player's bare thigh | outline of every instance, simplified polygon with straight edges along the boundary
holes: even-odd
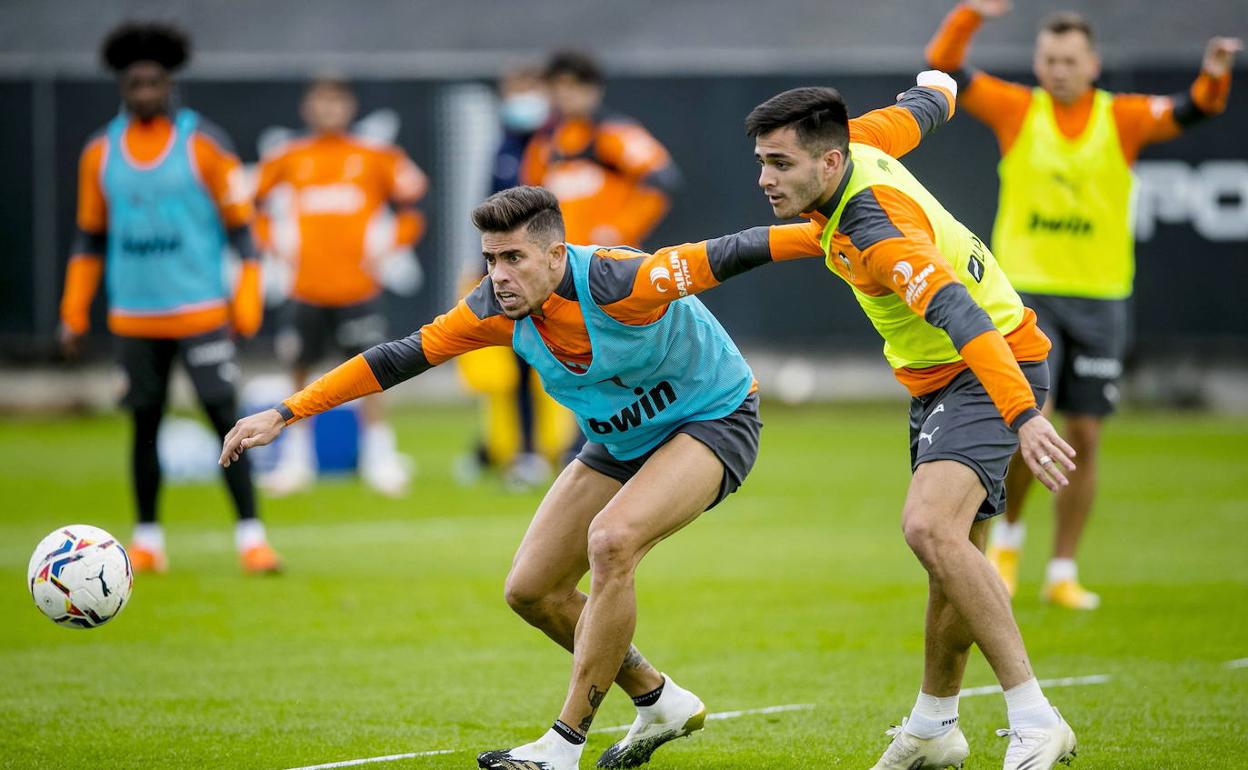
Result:
[[[657,543],[693,521],[716,500],[723,480],[724,467],[721,461],[705,444],[687,434],[677,434],[650,457],[636,474],[610,501],[590,525],[590,553],[601,551],[608,540],[610,549],[618,549],[631,562],[625,566],[631,569]]]
[[[508,592],[533,597],[574,590],[581,577],[588,571],[587,542],[590,523],[622,488],[619,481],[590,468],[578,460],[573,460],[558,476],[542,500],[516,553],[507,582]]]

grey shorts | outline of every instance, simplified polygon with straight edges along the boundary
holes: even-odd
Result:
[[[738,489],[753,466],[757,457],[762,423],[759,417],[759,399],[757,394],[750,394],[735,411],[725,417],[714,420],[690,422],[678,427],[653,449],[641,456],[630,460],[620,460],[611,455],[602,444],[590,441],[583,446],[576,458],[591,469],[624,483],[631,479],[657,450],[679,433],[687,434],[706,445],[722,463],[724,471],[719,493],[707,510],[714,507],[730,494]]]
[[[1058,411],[1077,415],[1106,416],[1114,412],[1119,395],[1118,385],[1129,340],[1128,300],[1109,300],[1034,294],[1021,294],[1024,304],[1036,311],[1039,326],[1052,342],[1053,346],[1048,358],[1053,380],[1054,405]]]
[[[292,300],[287,306],[285,323],[277,338],[278,357],[287,365],[309,367],[319,362],[332,351],[346,357],[354,356],[389,339],[386,320],[377,300],[343,306],[319,306]]]
[[[952,460],[971,468],[978,476],[987,493],[976,517],[977,522],[1005,511],[1005,479],[1010,460],[1018,447],[1018,436],[1006,423],[977,377],[968,368],[941,390],[911,399],[909,422],[911,466],[913,472],[922,463],[940,460]],[[1049,372],[1045,362],[1020,363],[1039,405],[1043,406],[1049,387]]]

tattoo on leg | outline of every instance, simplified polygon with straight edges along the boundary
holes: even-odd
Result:
[[[605,698],[608,689],[599,690],[595,685],[591,684],[588,696],[588,702],[591,709],[584,719],[582,719],[578,726],[581,732],[587,733],[591,725],[597,710]]]
[[[621,670],[637,670],[649,667],[649,663],[635,646],[630,645],[625,658],[621,666]]]

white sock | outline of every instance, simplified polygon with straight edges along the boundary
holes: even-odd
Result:
[[[1016,686],[1004,691],[1009,725],[1014,729],[1039,728],[1051,728],[1060,723],[1058,715],[1042,692],[1037,680],[1034,677]]]
[[[1021,550],[1025,537],[1025,525],[1021,520],[1014,523],[1009,522],[1005,517],[1001,515],[994,524],[991,536],[991,544],[996,547],[1014,550]]]
[[[541,759],[550,758],[562,759],[573,765],[578,764],[586,743],[574,744],[552,727],[538,740],[524,748],[530,748],[542,754]],[[517,759],[536,758],[527,756],[527,752],[517,752]]]
[[[920,692],[910,716],[905,725],[905,732],[921,739],[932,739],[943,735],[951,730],[957,725],[959,695],[940,697]]]
[[[235,534],[236,548],[241,552],[258,545],[262,545],[267,542],[266,533],[263,523],[258,519],[252,518],[238,521],[236,525]]]
[[[386,423],[375,423],[363,425],[361,438],[362,450],[383,453],[395,452],[396,446],[395,434],[392,427]]]
[[[134,544],[149,550],[160,551],[165,551],[165,536],[162,526],[157,523],[139,523],[135,526],[133,538]]]
[[[1046,583],[1051,584],[1068,580],[1073,581],[1078,581],[1078,573],[1076,560],[1067,558],[1054,558],[1049,561],[1046,570]]]

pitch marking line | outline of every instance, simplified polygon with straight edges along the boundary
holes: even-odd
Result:
[[[1039,686],[1043,688],[1068,687],[1101,684],[1111,681],[1111,676],[1106,674],[1099,674],[1080,677],[1072,677],[1043,680],[1038,681]],[[963,689],[959,694],[963,697],[968,697],[1001,693],[1002,689],[999,685],[987,686]]]
[[[342,761],[295,768],[290,770],[325,770],[374,763],[394,761],[411,758],[457,753],[464,750],[443,749],[430,751],[407,753]],[[755,709],[720,712],[709,714],[706,719],[713,720],[733,719],[744,716],[808,710],[815,708],[815,704],[786,704]],[[596,729],[591,732],[598,733],[626,731],[631,725],[623,725]]]
[[[320,764],[298,768],[294,768],[291,770],[326,770],[330,768],[337,768],[354,766],[366,764],[393,761],[404,759],[447,754],[458,753],[453,749],[443,749],[430,751],[407,753],[367,758]]]
[[[1224,665],[1228,668],[1234,669],[1239,668],[1248,668],[1248,658],[1243,658],[1229,661]]]

